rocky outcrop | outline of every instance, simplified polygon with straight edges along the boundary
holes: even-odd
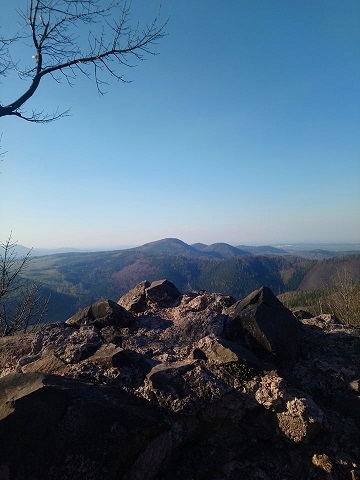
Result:
[[[231,480],[243,478],[251,480],[309,479],[340,480],[357,478],[360,459],[360,335],[358,330],[345,327],[330,315],[317,317],[302,313],[295,316],[265,286],[238,302],[228,296],[200,291],[181,295],[171,282],[163,280],[151,283],[144,281],[120,299],[118,304],[109,300],[100,300],[62,324],[47,324],[37,332],[0,340],[0,472],[0,479],[69,479],[182,480],[186,479]]]
[[[155,281],[150,284],[148,281],[144,281],[136,286],[126,294],[122,296],[118,302],[118,304],[130,311],[138,313],[146,310],[152,307],[159,308],[174,306],[180,298],[181,295],[177,288],[172,283],[167,280],[161,280],[159,281]]]

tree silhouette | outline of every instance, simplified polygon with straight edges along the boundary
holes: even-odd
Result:
[[[19,258],[16,251],[17,243],[12,241],[11,233],[8,238],[4,243],[0,241],[0,337],[12,335],[17,332],[21,332],[25,333],[30,328],[34,328],[42,321],[46,314],[49,301],[49,298],[44,299],[42,295],[42,285],[38,283],[30,281],[23,277],[30,260],[31,249],[24,257]]]
[[[23,91],[18,97],[7,103],[0,102],[0,117],[15,116],[26,121],[38,123],[47,123],[67,115],[70,110],[62,111],[56,110],[51,113],[33,110],[29,113],[25,111],[26,104],[38,90],[44,77],[51,77],[56,83],[64,80],[72,87],[79,74],[94,78],[99,94],[104,94],[103,89],[110,79],[127,82],[123,73],[126,67],[134,67],[133,61],[143,60],[146,56],[156,54],[151,48],[165,35],[164,30],[166,23],[159,24],[159,15],[155,16],[150,23],[144,27],[132,22],[129,4],[124,0],[23,0],[25,7],[17,11],[21,21],[20,30],[8,38],[0,35],[0,77],[6,77],[15,72],[27,82]],[[4,243],[0,241],[0,336],[11,335],[19,331],[25,332],[30,326],[41,322],[46,312],[48,299],[43,300],[41,293],[41,285],[26,280],[22,277],[30,259],[30,252],[21,259],[17,258],[16,249],[18,243],[12,242],[11,235]],[[0,160],[4,153],[1,149],[1,134],[0,137]],[[22,61],[24,57],[29,59],[31,63]],[[33,53],[27,56],[30,47]]]
[[[16,71],[19,77],[30,81],[22,94],[8,104],[0,104],[0,117],[15,116],[31,122],[46,123],[67,115],[68,111],[57,110],[52,113],[45,113],[41,111],[33,111],[29,114],[24,111],[25,104],[36,92],[45,76],[50,76],[57,82],[65,79],[71,87],[79,74],[94,78],[99,93],[104,94],[103,88],[109,77],[126,83],[123,71],[125,67],[134,67],[132,61],[143,60],[147,54],[154,55],[152,48],[165,34],[164,29],[165,23],[159,25],[159,15],[142,29],[138,23],[134,25],[131,21],[130,8],[126,1],[84,0],[29,0],[27,10],[18,10],[22,23],[18,33],[9,38],[0,37],[0,76],[6,76],[11,72]],[[20,43],[33,48],[32,65],[21,65],[20,60],[13,58],[13,47]]]

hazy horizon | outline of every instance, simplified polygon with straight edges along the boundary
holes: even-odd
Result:
[[[241,242],[228,242],[224,240],[216,242],[207,242],[201,241],[189,242],[177,237],[166,237],[135,244],[119,244],[97,245],[79,245],[75,246],[67,245],[58,245],[50,247],[41,245],[28,246],[21,243],[22,242],[16,242],[20,246],[28,249],[43,250],[70,250],[91,251],[92,249],[95,251],[106,251],[126,249],[136,248],[145,244],[156,242],[168,239],[174,239],[182,241],[188,245],[192,245],[198,243],[209,245],[216,243],[225,243],[234,246],[256,246],[293,247],[293,246],[316,247],[335,246],[344,248],[347,246],[360,248],[360,241],[337,242],[325,241],[296,241],[290,242],[286,241],[272,242],[261,242],[257,241]]]

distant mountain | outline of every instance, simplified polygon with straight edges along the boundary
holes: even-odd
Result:
[[[202,243],[193,243],[195,244],[190,245],[197,250],[200,250],[201,251],[209,245]]]
[[[14,248],[14,250],[19,258],[27,255],[28,254],[33,257],[36,256],[43,256],[57,254],[62,253],[81,252],[84,250],[74,248],[66,247],[55,249],[30,248],[22,245],[17,244]]]
[[[207,245],[200,243],[190,245],[176,238],[166,238],[164,239],[148,243],[142,246],[131,249],[133,251],[145,253],[148,255],[179,255],[197,257],[213,257],[221,259],[231,258],[235,256],[249,254],[249,252],[241,250],[226,243],[215,243],[211,245]]]
[[[317,259],[319,260],[340,257],[346,255],[360,254],[360,244],[356,243],[293,243],[295,244],[278,245],[277,248],[283,249],[289,254],[309,259]]]
[[[226,243],[216,243],[211,245],[207,245],[202,243],[196,243],[191,245],[195,250],[219,253],[221,257],[223,253],[224,254],[223,258],[229,258],[232,256],[248,254],[287,254],[288,252],[284,249],[268,245],[262,246],[250,246],[244,245],[232,246]]]
[[[201,251],[211,254],[215,257],[225,259],[230,258],[241,255],[248,255],[249,252],[230,245],[226,243],[215,243],[204,247]]]
[[[148,254],[146,255],[174,255],[195,256],[199,256],[199,251],[191,246],[180,240],[175,238],[167,238],[147,243],[141,246],[133,248],[130,250]]]
[[[250,246],[240,245],[236,247],[236,248],[240,249],[248,253],[255,254],[285,254],[288,252],[287,251],[281,248],[279,248],[267,245],[265,246]]]

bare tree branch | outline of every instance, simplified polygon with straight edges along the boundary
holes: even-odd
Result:
[[[10,234],[8,238],[4,243],[0,241],[0,299],[6,295],[12,294],[20,288],[18,281],[21,273],[25,269],[30,257],[31,249],[19,262],[15,248],[17,243],[12,241],[12,234]]]
[[[24,257],[19,259],[16,251],[17,243],[12,241],[12,234],[8,238],[4,243],[0,241],[0,336],[5,336],[12,335],[18,332],[26,332],[30,326],[32,327],[37,326],[43,319],[47,311],[50,298],[43,299],[42,294],[42,285],[26,280],[22,275],[25,271],[30,260],[31,249]]]
[[[159,16],[156,16],[150,24],[141,29],[137,23],[134,27],[131,23],[130,8],[126,1],[110,0],[107,3],[103,0],[31,0],[26,12],[18,12],[27,27],[27,35],[18,35],[8,41],[0,37],[0,75],[6,75],[11,68],[15,68],[21,78],[30,79],[31,83],[22,95],[7,104],[0,104],[0,117],[14,115],[25,120],[35,122],[48,122],[67,115],[69,111],[45,115],[33,111],[30,116],[19,111],[37,90],[43,77],[49,75],[57,81],[64,77],[71,86],[79,73],[90,77],[92,72],[98,92],[103,95],[102,85],[107,84],[106,76],[126,83],[122,68],[134,66],[130,59],[137,61],[144,60],[146,56],[155,54],[152,48],[165,34],[164,29],[167,22],[159,25]],[[13,62],[9,50],[11,44],[19,39],[30,42],[34,49],[33,59],[36,64],[20,70],[17,63]]]

